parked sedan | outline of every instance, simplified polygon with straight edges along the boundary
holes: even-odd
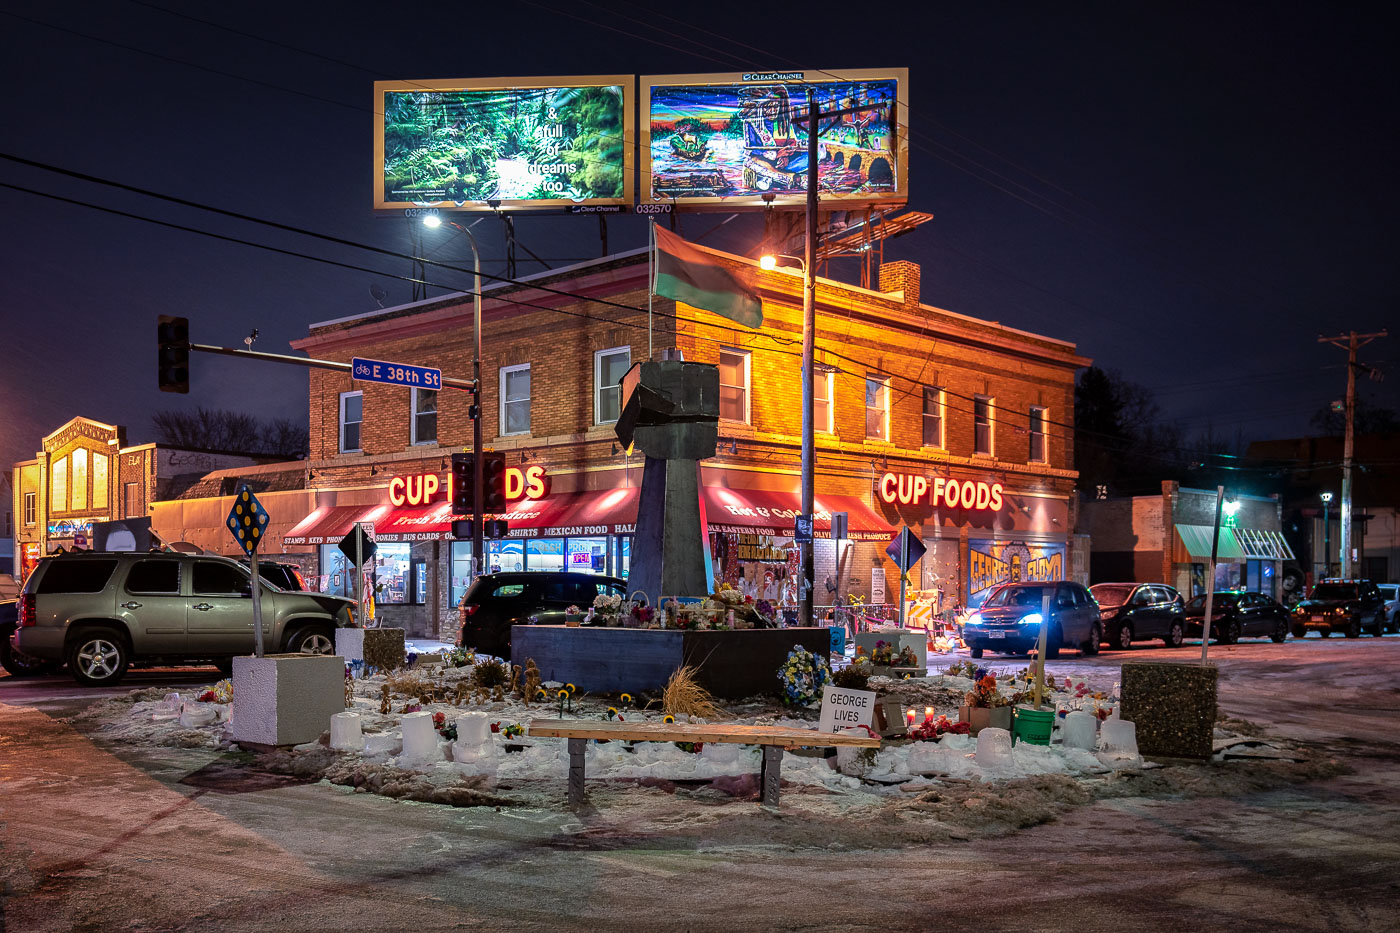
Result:
[[[1101,583],[1089,588],[1099,605],[1101,626],[1106,643],[1123,651],[1130,649],[1134,640],[1154,638],[1161,638],[1168,647],[1180,647],[1184,639],[1186,624],[1182,598],[1174,588],[1163,584]]]
[[[992,593],[964,623],[963,638],[973,658],[980,658],[986,650],[1008,653],[1027,653],[1037,645],[1042,626],[1049,626],[1046,636],[1046,658],[1056,658],[1063,647],[1078,647],[1086,655],[1097,654],[1102,635],[1097,606],[1087,589],[1076,583],[1060,582],[1056,583],[1015,583],[1006,585]]]
[[[1211,629],[1212,637],[1220,644],[1235,644],[1242,637],[1266,636],[1276,643],[1285,642],[1289,629],[1289,614],[1286,608],[1271,598],[1261,593],[1217,592],[1212,595],[1212,614]],[[1194,637],[1201,637],[1206,597],[1200,594],[1185,605],[1187,631]]]
[[[1400,632],[1400,584],[1387,583],[1377,585],[1385,601],[1385,617],[1384,630],[1391,632]]]

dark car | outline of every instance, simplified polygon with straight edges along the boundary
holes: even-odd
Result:
[[[1309,629],[1317,629],[1324,638],[1336,631],[1340,631],[1348,638],[1358,638],[1365,630],[1378,637],[1384,633],[1385,621],[1385,600],[1377,585],[1368,580],[1327,579],[1314,586],[1312,592],[1294,607],[1291,619],[1293,637],[1304,637]]]
[[[1242,637],[1266,636],[1277,644],[1286,641],[1289,627],[1289,611],[1269,596],[1259,593],[1226,591],[1212,594],[1211,636],[1220,644],[1234,644]],[[1194,637],[1201,637],[1205,606],[1205,595],[1198,595],[1186,604],[1187,631]]]
[[[1181,647],[1187,629],[1183,599],[1175,588],[1163,584],[1101,583],[1089,588],[1099,607],[1099,617],[1104,639],[1107,644],[1122,650],[1130,649],[1134,640],[1160,638],[1169,647]]]
[[[307,590],[298,565],[273,561],[259,560],[258,567],[260,579],[265,580],[282,590],[290,592],[301,592]],[[239,561],[246,566],[250,566],[249,561]]]
[[[26,655],[13,648],[10,642],[10,636],[18,626],[19,616],[19,599],[0,600],[0,666],[13,676],[29,676],[52,671],[56,667],[52,663]]]
[[[1002,586],[986,598],[979,610],[971,615],[963,625],[963,638],[973,658],[980,658],[987,649],[1003,653],[1024,654],[1037,646],[1042,625],[1049,624],[1046,639],[1046,658],[1058,657],[1061,648],[1078,647],[1086,655],[1097,654],[1102,635],[1098,606],[1086,588],[1076,583],[1060,582],[1056,583],[1015,583]],[[1045,598],[1049,595],[1049,619],[1045,618]]]
[[[463,619],[458,641],[461,646],[506,659],[511,657],[511,625],[562,622],[565,611],[573,605],[586,612],[599,594],[626,596],[626,582],[619,578],[583,573],[555,572],[503,572],[481,575],[472,584],[460,605]]]

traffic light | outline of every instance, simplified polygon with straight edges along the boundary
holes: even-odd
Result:
[[[483,496],[482,511],[487,514],[504,512],[507,506],[506,485],[506,466],[505,455],[501,453],[483,454]]]
[[[187,318],[163,315],[158,317],[158,382],[160,391],[189,394],[189,323]]]
[[[452,500],[451,505],[453,514],[466,515],[475,513],[474,492],[474,455],[470,453],[452,453]]]

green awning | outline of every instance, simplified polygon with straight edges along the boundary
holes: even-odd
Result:
[[[1210,560],[1212,548],[1212,538],[1214,530],[1212,526],[1183,524],[1175,525],[1180,542],[1191,559],[1204,562]],[[1217,561],[1234,561],[1243,560],[1245,556],[1235,536],[1230,528],[1222,527],[1219,534],[1217,552]]]

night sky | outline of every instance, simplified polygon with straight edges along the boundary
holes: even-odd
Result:
[[[1192,433],[1208,428],[1232,440],[1306,434],[1310,414],[1345,390],[1344,353],[1316,342],[1318,333],[1396,328],[1397,76],[1388,30],[1366,13],[1319,3],[1025,4],[901,3],[608,5],[571,0],[485,4],[79,2],[2,0],[6,102],[1,152],[407,253],[408,221],[371,216],[372,80],[902,67],[910,68],[911,208],[935,213],[935,221],[887,245],[886,258],[921,262],[923,302],[1078,343],[1081,352],[1153,389],[1166,413]],[[258,349],[281,352],[313,322],[374,310],[371,284],[386,288],[390,305],[410,300],[410,285],[375,273],[409,274],[411,265],[0,161],[0,182],[79,201],[71,205],[0,186],[5,364],[0,369],[0,465],[31,456],[42,436],[76,414],[127,425],[131,442],[152,440],[151,410],[202,405],[305,419],[305,370],[196,355],[190,396],[156,392],[154,326],[157,313],[187,314],[195,341],[234,344],[259,327]],[[529,216],[516,220],[519,241],[548,260],[593,259],[600,251],[595,217]],[[100,212],[88,203],[354,264],[372,271],[341,269]],[[758,218],[743,217],[703,237],[702,243],[743,254],[757,247]],[[644,245],[645,221],[629,217],[609,221],[611,251]],[[476,227],[490,272],[503,272],[501,225],[489,218]],[[423,234],[430,258],[464,262],[470,252],[443,229]],[[1400,333],[1367,348],[1362,358],[1383,363],[1400,359]],[[1400,409],[1400,373],[1362,391]],[[684,216],[681,233],[699,239],[727,215]],[[469,276],[432,271],[429,278],[460,290]],[[836,277],[857,281],[854,264],[833,266]]]

